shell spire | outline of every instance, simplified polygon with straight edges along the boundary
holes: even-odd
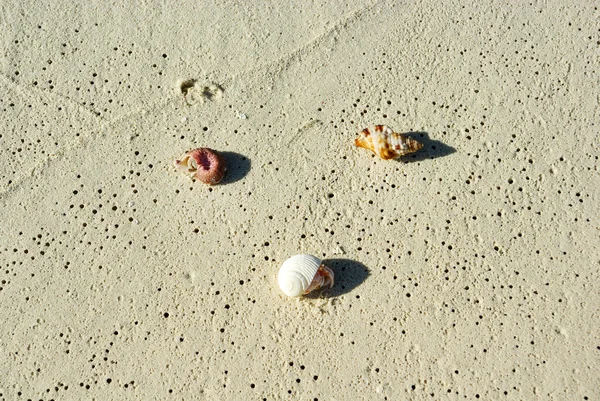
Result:
[[[380,157],[385,160],[397,158],[401,156],[415,152],[423,147],[423,144],[407,136],[395,132],[390,128],[384,125],[376,125],[372,128],[365,128],[359,133],[359,137],[355,139],[355,146],[371,150]]]

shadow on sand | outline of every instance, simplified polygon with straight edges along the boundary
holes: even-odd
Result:
[[[348,259],[326,259],[322,262],[333,271],[335,276],[335,283],[332,289],[324,289],[307,294],[304,298],[333,298],[350,292],[364,282],[370,274],[368,268],[361,263]]]
[[[420,142],[425,146],[415,153],[396,159],[401,162],[415,162],[447,156],[456,152],[456,149],[439,141],[431,139],[427,132],[409,132],[402,134],[408,136]]]
[[[240,180],[247,175],[250,170],[251,164],[250,159],[242,155],[235,152],[224,151],[219,153],[224,157],[227,166],[227,170],[221,184],[229,184]]]

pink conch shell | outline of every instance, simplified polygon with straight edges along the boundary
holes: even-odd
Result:
[[[186,152],[180,160],[175,160],[175,166],[180,170],[206,184],[213,185],[219,183],[225,174],[226,166],[224,158],[216,151],[209,148],[198,148]]]
[[[377,125],[370,129],[368,128],[363,129],[355,140],[355,145],[372,151],[381,158],[385,160],[397,158],[404,155],[415,152],[423,147],[423,144],[411,138],[395,132],[389,127],[382,125]]]

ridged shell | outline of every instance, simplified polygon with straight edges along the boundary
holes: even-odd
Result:
[[[226,165],[225,160],[221,154],[214,150],[209,148],[198,148],[189,151],[184,154],[181,159],[175,160],[174,164],[178,169],[187,174],[206,184],[214,185],[220,182],[224,175],[226,170]]]
[[[372,128],[366,128],[361,131],[358,138],[355,139],[355,146],[365,148],[370,150],[385,160],[396,158],[411,153],[415,152],[423,147],[423,144],[411,138],[395,132],[390,128],[383,125],[377,125]]]
[[[281,289],[287,296],[294,297],[301,296],[310,285],[318,270],[321,264],[321,260],[313,255],[305,254],[300,254],[291,257],[284,262],[281,267],[278,274],[278,282]]]

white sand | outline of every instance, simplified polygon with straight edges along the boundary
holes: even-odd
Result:
[[[600,11],[596,2],[481,2],[475,7],[468,2],[343,2],[249,5],[145,2],[125,7],[63,1],[40,2],[8,0],[1,4],[0,107],[0,400],[401,400],[405,399],[562,400],[600,400],[599,112]],[[275,285],[280,262],[304,251],[322,257],[338,276],[334,289],[303,300],[286,299]],[[425,148],[413,157],[385,162],[352,145],[356,132],[372,124],[386,124],[425,143]],[[210,188],[178,174],[171,163],[187,149],[204,145],[225,152],[230,168],[223,184]],[[179,85],[189,79],[197,81],[184,98]]]

